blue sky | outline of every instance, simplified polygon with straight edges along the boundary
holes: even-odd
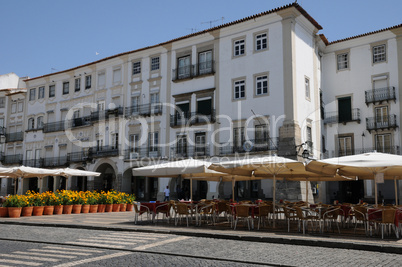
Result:
[[[166,41],[214,26],[226,23],[294,2],[294,0],[197,0],[31,0],[0,0],[0,28],[1,36],[0,49],[0,74],[13,72],[20,76],[36,77],[56,71],[61,71],[120,53],[160,43]],[[319,32],[324,34],[329,41],[333,41],[401,24],[402,0],[385,0],[381,1],[367,0],[298,0],[298,3],[324,28]]]

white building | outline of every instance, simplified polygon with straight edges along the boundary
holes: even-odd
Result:
[[[401,26],[331,43],[317,32],[323,28],[299,5],[295,3],[150,47],[123,53],[67,70],[25,80],[27,89],[27,98],[24,123],[24,164],[45,167],[67,166],[103,173],[99,178],[74,178],[68,180],[67,188],[85,190],[114,188],[118,190],[135,193],[139,199],[162,199],[165,186],[170,185],[173,197],[178,197],[176,190],[184,192],[181,197],[189,196],[188,181],[171,177],[158,178],[132,177],[132,168],[167,160],[195,157],[218,160],[222,157],[276,154],[301,160],[301,151],[306,150],[315,158],[358,152],[358,143],[362,140],[362,149],[366,150],[383,144],[384,152],[395,153],[389,149],[399,147],[400,134],[397,126],[399,113],[399,61],[397,52]],[[272,180],[253,182],[238,182],[235,198],[272,198]],[[194,187],[194,196],[198,198],[232,198],[230,184],[214,182],[197,182]],[[65,187],[65,178],[51,177],[24,186],[22,190],[33,189],[54,190]],[[302,199],[299,182],[290,183],[279,183],[278,198]],[[315,198],[321,201],[331,201],[333,192],[340,190],[337,184],[323,184]],[[375,92],[379,88],[392,89],[396,97],[377,101]],[[370,123],[375,114],[389,114],[386,129],[379,129],[387,123]],[[370,198],[370,182],[364,184],[364,197]],[[363,101],[365,91],[369,100]],[[325,107],[325,121],[321,118]],[[8,150],[4,150],[7,159]]]

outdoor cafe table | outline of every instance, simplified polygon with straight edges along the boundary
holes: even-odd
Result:
[[[141,202],[141,205],[147,207],[152,215],[152,223],[153,221],[154,223],[157,212],[157,208],[160,206],[166,205],[168,203],[166,202]],[[169,216],[168,212],[167,215],[168,216]]]
[[[369,208],[368,211],[368,220],[371,221],[376,221],[381,222],[382,220],[382,208]],[[400,219],[402,222],[402,210],[398,209],[397,209],[395,217],[395,226],[398,227]]]

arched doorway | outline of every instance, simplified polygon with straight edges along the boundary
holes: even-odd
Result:
[[[116,180],[116,176],[115,172],[113,168],[110,164],[106,163],[103,163],[94,171],[102,173],[99,177],[95,177],[94,182],[94,190],[95,190],[102,191],[100,190],[108,191],[112,189],[116,189],[117,190]]]

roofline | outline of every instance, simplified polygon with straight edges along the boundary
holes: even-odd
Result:
[[[164,42],[154,45],[126,52],[121,53],[114,55],[92,62],[82,65],[61,71],[40,76],[26,79],[25,82],[58,74],[71,71],[91,65],[95,64],[111,59],[121,56],[141,51],[161,46],[181,40],[200,35],[220,29],[251,20],[283,10],[293,7],[297,9],[301,14],[315,26],[318,30],[322,30],[322,26],[317,23],[300,5],[295,2],[290,4],[267,11],[241,19],[201,31],[180,37]]]
[[[382,29],[379,30],[366,33],[354,36],[342,39],[331,42],[330,42],[326,45],[330,45],[342,42],[347,41],[354,39],[371,35],[386,31],[391,30],[402,27],[402,24],[398,24],[400,25],[397,25]]]

